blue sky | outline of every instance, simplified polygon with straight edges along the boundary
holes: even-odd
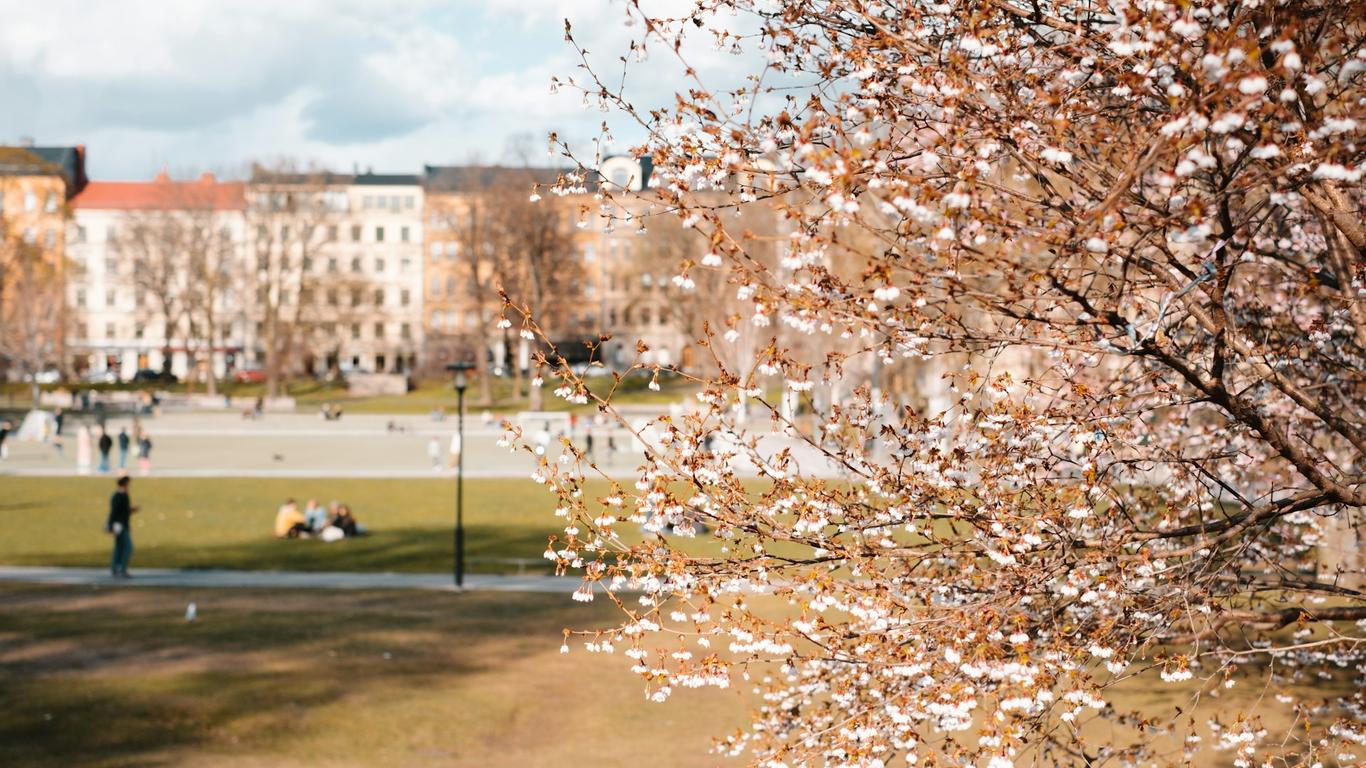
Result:
[[[354,167],[416,172],[423,163],[517,161],[510,149],[515,136],[529,137],[532,163],[546,162],[544,136],[551,130],[585,141],[604,117],[596,108],[585,111],[574,94],[550,95],[550,75],[574,74],[575,56],[562,37],[565,16],[597,60],[613,63],[629,38],[621,0],[181,0],[0,0],[0,142],[9,143],[27,135],[41,144],[87,144],[92,177],[104,179],[145,179],[166,168],[176,175],[208,171],[240,176],[251,161],[287,158],[346,171]],[[638,103],[669,104],[672,88],[666,76],[639,77]],[[701,49],[694,60],[701,71],[729,80],[738,59]],[[613,124],[620,146],[640,137],[618,121]]]

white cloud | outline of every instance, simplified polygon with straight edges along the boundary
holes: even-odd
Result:
[[[576,73],[577,57],[562,40],[564,16],[573,20],[576,36],[592,53],[593,61],[612,72],[637,26],[627,29],[622,0],[409,0],[401,5],[379,0],[181,0],[172,7],[162,0],[44,0],[0,0],[0,94],[0,142],[30,135],[42,143],[87,143],[96,176],[133,178],[149,176],[161,168],[230,170],[254,158],[290,155],[348,169],[353,162],[415,172],[422,162],[459,160],[475,155],[498,160],[510,136],[530,134],[538,140],[553,129],[566,136],[591,137],[605,115],[580,108],[578,96],[549,94],[550,76]],[[627,81],[634,100],[665,105],[683,82],[672,59],[662,51]],[[701,44],[688,47],[689,60],[704,76],[729,75],[738,62]],[[625,122],[612,118],[622,144],[633,138]],[[691,0],[658,0],[679,9]]]

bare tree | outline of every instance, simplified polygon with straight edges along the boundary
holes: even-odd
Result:
[[[32,382],[32,395],[35,405],[39,399],[38,373],[56,365],[60,341],[64,334],[60,296],[63,289],[58,268],[37,244],[25,241],[19,233],[9,231],[3,216],[0,216],[0,311],[0,355],[14,365],[23,377]]]
[[[318,264],[338,238],[339,212],[345,210],[345,193],[331,188],[336,179],[324,172],[297,172],[286,164],[275,168],[256,167],[248,193],[248,238],[254,263],[250,265],[250,281],[254,288],[254,302],[261,329],[259,340],[265,351],[266,390],[269,397],[278,396],[283,379],[290,374],[302,347],[313,337],[319,317],[317,299],[329,286],[338,291],[339,274]]]

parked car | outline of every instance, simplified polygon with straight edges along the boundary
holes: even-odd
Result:
[[[60,382],[61,378],[60,372],[56,370],[49,370],[45,371],[40,371],[34,374],[26,374],[23,381],[41,384],[54,384]]]
[[[92,369],[84,372],[81,377],[82,381],[90,383],[105,383],[110,384],[117,383],[118,379],[117,373],[113,370],[105,370],[101,371]]]
[[[139,369],[133,376],[131,381],[135,383],[161,383],[172,384],[177,382],[178,378],[173,374],[169,372],[150,369]]]
[[[232,375],[233,381],[240,383],[260,383],[266,380],[266,373],[263,368],[255,367],[244,367],[234,371]]]

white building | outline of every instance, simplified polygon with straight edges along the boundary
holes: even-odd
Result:
[[[228,376],[241,364],[250,328],[243,306],[244,184],[219,182],[209,173],[194,181],[172,181],[164,173],[151,182],[91,182],[70,202],[73,213],[66,238],[69,263],[67,351],[78,371],[129,379],[139,369],[168,370],[178,377]]]

